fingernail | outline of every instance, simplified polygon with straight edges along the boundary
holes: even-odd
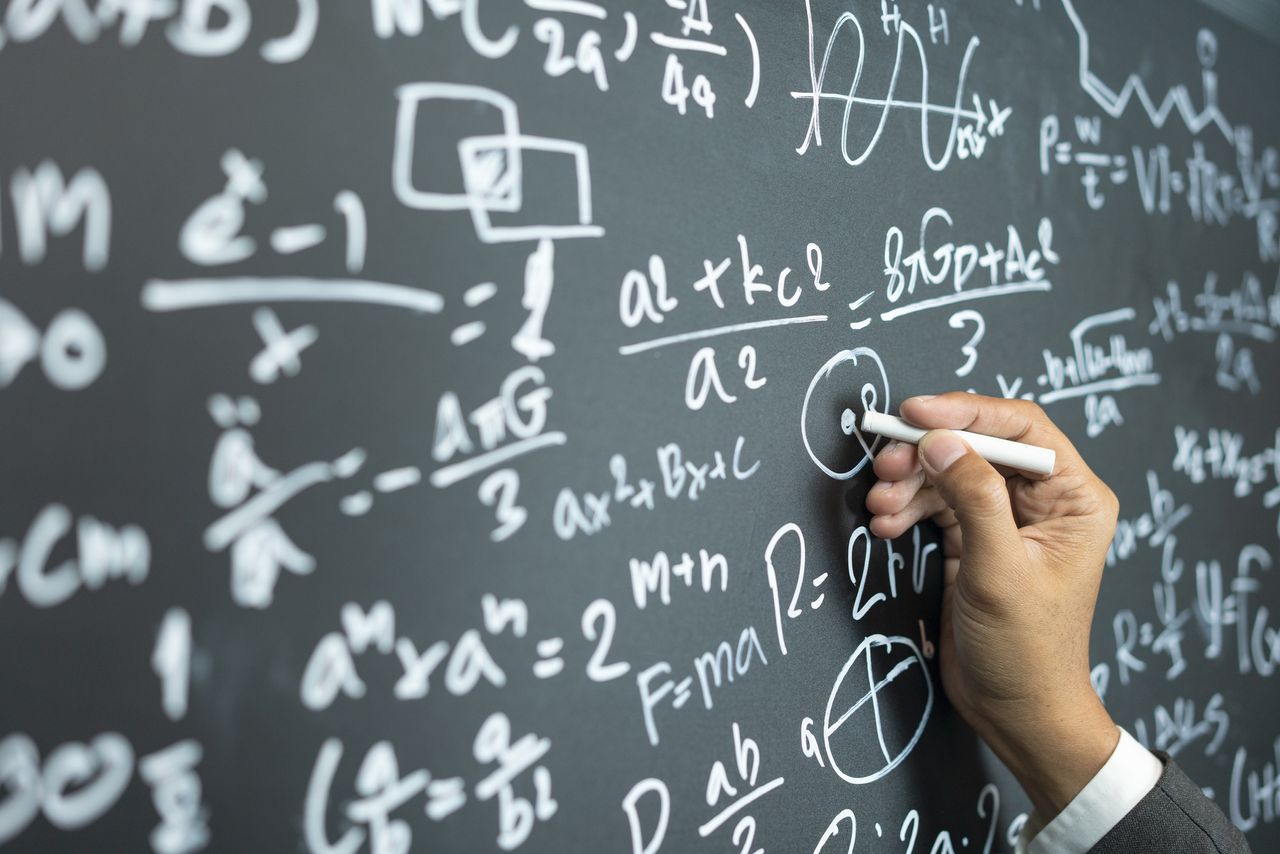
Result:
[[[891,481],[878,481],[873,487],[873,491],[881,491],[881,492],[889,490],[892,486],[892,482]]]
[[[944,472],[958,459],[966,453],[966,447],[962,441],[949,431],[934,431],[927,434],[923,439],[920,446],[925,463],[936,472]]]
[[[881,451],[882,454],[888,454],[894,452],[902,443],[897,440],[892,440],[883,447]]]
[[[908,400],[922,403],[931,400],[937,396],[935,395],[921,395],[910,398]]]

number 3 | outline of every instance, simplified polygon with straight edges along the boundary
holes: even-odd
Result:
[[[519,475],[514,469],[502,469],[489,475],[479,486],[478,495],[482,503],[495,509],[496,520],[501,524],[489,534],[493,542],[500,542],[508,538],[521,528],[527,518],[527,510],[515,503],[519,487]]]
[[[981,314],[974,310],[963,310],[953,314],[948,321],[950,327],[957,330],[962,329],[968,323],[973,323],[977,329],[968,343],[962,346],[961,351],[967,357],[967,361],[960,368],[956,369],[955,374],[960,377],[966,376],[974,369],[978,356],[976,348],[983,338],[985,333],[985,321]]]

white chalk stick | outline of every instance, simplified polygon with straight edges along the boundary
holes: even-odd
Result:
[[[1051,449],[989,436],[962,430],[951,430],[987,461],[1046,476],[1053,475],[1056,458],[1055,452]],[[861,430],[916,445],[928,431],[916,427],[896,416],[868,410],[864,413],[861,424]]]

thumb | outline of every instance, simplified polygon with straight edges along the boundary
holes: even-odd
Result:
[[[1015,555],[1020,542],[1005,480],[993,467],[950,430],[942,429],[928,432],[919,443],[919,457],[925,473],[954,512],[959,523],[966,552],[991,557]]]

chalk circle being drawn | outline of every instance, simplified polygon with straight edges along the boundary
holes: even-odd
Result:
[[[923,657],[913,640],[902,636],[888,637],[877,634],[864,639],[844,664],[832,687],[823,718],[822,743],[831,769],[844,781],[856,785],[873,782],[887,775],[909,755],[924,732],[933,705],[933,685]]]
[[[868,411],[886,411],[889,405],[889,385],[882,359],[873,349],[860,347],[839,352],[825,363],[813,377],[805,396],[801,414],[801,434],[806,450],[814,464],[828,476],[837,480],[847,480],[858,474],[872,458],[882,440],[876,436],[869,444],[861,429],[861,413]],[[851,466],[848,461],[850,436],[861,446],[862,453]],[[811,404],[817,416],[811,433],[810,414]],[[856,394],[856,403],[850,407],[850,390]]]

